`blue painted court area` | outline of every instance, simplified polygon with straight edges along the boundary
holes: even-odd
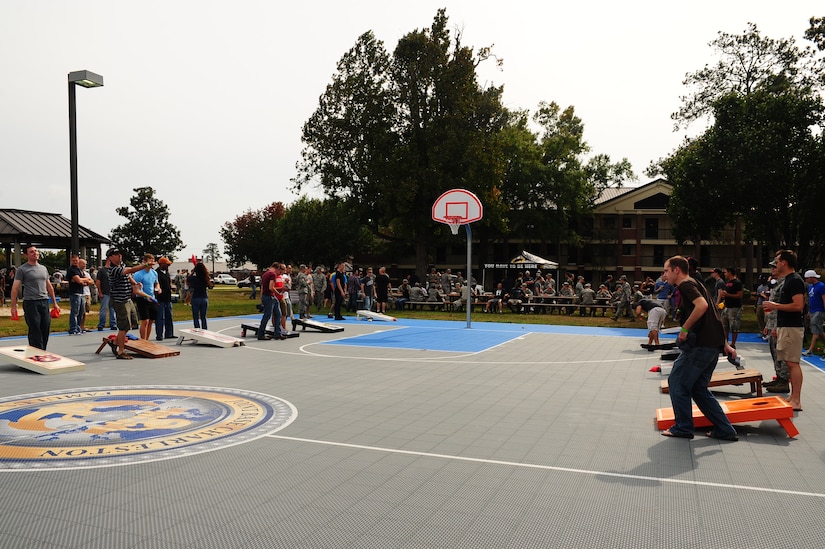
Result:
[[[460,327],[454,323],[449,327],[395,326],[388,330],[360,336],[351,337],[323,343],[329,345],[341,345],[419,350],[424,350],[471,353],[480,352],[523,336],[528,332],[509,331]]]
[[[329,341],[322,343],[328,345],[340,345],[472,353],[481,352],[531,333],[542,333],[610,337],[626,337],[646,340],[647,329],[642,322],[636,322],[634,327],[594,327],[482,322],[472,323],[470,329],[466,329],[466,322],[457,321],[423,320],[399,318],[397,322],[387,324],[376,321],[375,326],[388,329],[368,334]],[[757,335],[742,333],[739,337],[739,342],[761,342]],[[660,334],[660,338],[663,342],[675,338],[675,334]]]

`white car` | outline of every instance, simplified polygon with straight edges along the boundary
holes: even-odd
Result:
[[[237,285],[237,279],[227,274],[218,274],[213,277],[213,282],[216,284],[226,284]]]

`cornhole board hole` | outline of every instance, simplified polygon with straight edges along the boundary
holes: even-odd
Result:
[[[202,343],[225,348],[246,345],[241,339],[211,331],[196,328],[190,329],[178,329],[179,336],[176,344],[181,345],[185,339],[190,339],[199,344]]]
[[[8,358],[8,362],[40,374],[49,375],[77,371],[81,371],[85,369],[85,364],[74,360],[27,345],[0,347],[0,353]]]
[[[712,376],[708,386],[712,387],[728,385],[738,385],[746,383],[750,383],[750,393],[756,393],[757,397],[763,397],[762,382],[763,376],[758,370],[752,369],[746,369],[742,370],[722,371],[715,372]],[[669,389],[668,380],[666,379],[661,381],[661,393],[668,393]]]
[[[294,332],[297,328],[298,325],[302,327],[301,331],[305,331],[309,328],[325,333],[335,333],[344,331],[344,327],[334,324],[317,321],[310,319],[294,319],[292,322],[292,328]]]
[[[397,318],[387,315],[366,310],[358,310],[356,313],[356,320],[364,320],[371,321],[375,320],[388,321],[397,321]]]
[[[675,349],[662,353],[661,358],[661,360],[666,361],[673,361],[682,353],[678,349]]]
[[[783,428],[791,439],[796,437],[799,433],[792,421],[794,413],[792,406],[782,398],[777,396],[769,396],[735,401],[723,402],[719,403],[730,422],[734,424],[770,420],[776,420]],[[662,430],[667,429],[675,424],[673,408],[661,408],[656,411],[657,429]],[[692,412],[695,427],[706,427],[712,425],[694,404]]]
[[[127,338],[124,347],[125,351],[130,351],[140,356],[148,358],[161,358],[180,355],[180,351],[146,340],[131,340]],[[99,354],[105,346],[109,345],[115,353],[115,336],[103,338],[102,343],[96,351],[96,354]]]
[[[242,332],[241,333],[241,337],[247,337],[247,332],[251,332],[251,335],[256,335],[258,330],[260,326],[260,323],[245,323],[241,325]],[[285,334],[287,338],[292,338],[299,337],[300,333],[296,331],[291,331],[287,330]],[[266,330],[266,334],[275,337],[275,331],[268,327]]]

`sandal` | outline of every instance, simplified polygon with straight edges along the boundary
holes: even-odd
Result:
[[[130,355],[129,355],[124,352],[124,353],[115,354],[117,359],[127,360],[131,360],[134,358]]]
[[[669,429],[665,429],[667,430],[662,431],[660,435],[668,437],[680,438],[693,439],[694,435],[691,433],[674,433]]]

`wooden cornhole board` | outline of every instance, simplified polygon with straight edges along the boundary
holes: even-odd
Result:
[[[727,385],[736,385],[746,383],[750,383],[750,392],[756,393],[757,397],[763,396],[762,385],[762,374],[758,370],[752,369],[745,369],[743,370],[721,371],[713,373],[708,386],[713,387]],[[661,380],[661,393],[669,393],[668,379]]]
[[[742,423],[769,420],[776,420],[784,429],[790,438],[796,437],[799,433],[791,419],[794,413],[792,406],[782,398],[777,396],[764,397],[725,402],[719,404],[731,423]],[[672,408],[661,408],[656,411],[657,428],[662,431],[676,424]],[[695,427],[704,427],[712,425],[694,404],[692,411]]]
[[[0,353],[8,358],[8,362],[40,374],[49,375],[77,371],[81,371],[85,369],[85,364],[74,360],[27,345],[0,347]]]
[[[301,319],[300,318],[292,320],[292,327],[294,332],[297,328],[297,326],[301,326],[303,331],[309,328],[325,333],[335,333],[344,331],[344,327],[334,324],[322,322],[310,319]]]
[[[195,341],[195,343],[202,343],[225,348],[245,345],[244,341],[238,338],[207,330],[197,328],[187,329],[178,329],[179,336],[176,344],[181,345],[185,339],[190,339]]]
[[[124,349],[132,352],[140,356],[148,358],[160,358],[174,356],[178,356],[180,351],[146,340],[131,340],[127,338],[125,342]],[[96,352],[98,354],[108,345],[116,344],[114,338],[105,337]]]
[[[252,335],[256,335],[258,330],[260,326],[260,323],[245,323],[241,325],[242,330],[241,337],[246,337],[248,332],[252,332]],[[297,331],[292,331],[286,330],[285,336],[288,338],[293,338],[301,336]],[[265,331],[267,335],[274,337],[276,332],[268,327]]]
[[[388,321],[397,321],[397,318],[384,314],[370,311],[366,310],[356,310],[356,320],[361,320],[363,319],[369,321],[377,320]]]
[[[677,344],[674,340],[673,342],[661,343],[657,345],[640,344],[641,347],[649,351],[662,350],[671,350],[675,348]]]

